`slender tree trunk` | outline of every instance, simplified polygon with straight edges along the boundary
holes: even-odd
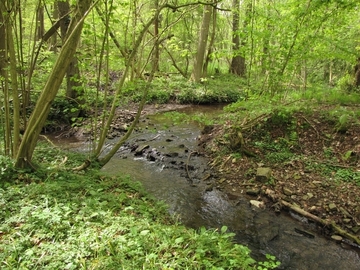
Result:
[[[4,77],[1,81],[4,87],[3,91],[4,95],[5,121],[5,154],[13,156],[16,154],[19,143],[20,104],[18,93],[17,62],[13,37],[12,27],[11,23],[16,16],[17,3],[13,3],[11,5],[6,6],[5,3],[1,3],[0,6],[1,20],[2,26],[0,31],[3,35],[0,49],[2,53],[0,57],[2,58],[1,77]],[[12,98],[13,110],[13,117],[11,122],[10,103],[10,98]],[[5,10],[13,10],[13,12],[6,13]],[[3,15],[7,13],[7,17]]]
[[[2,82],[1,78],[3,78],[5,77],[6,69],[5,71],[6,65],[6,52],[5,54],[6,48],[6,40],[4,37],[6,36],[5,25],[5,19],[3,15],[4,14],[6,14],[2,7],[2,5],[0,5],[0,48],[0,82]]]
[[[360,57],[358,57],[356,66],[355,67],[355,77],[354,84],[356,88],[359,88],[360,86]]]
[[[20,145],[16,160],[15,166],[19,168],[32,167],[31,160],[39,135],[49,113],[52,101],[53,101],[58,91],[67,69],[76,51],[77,46],[79,42],[84,20],[90,7],[92,0],[79,0],[76,8],[75,13],[70,25],[66,41],[63,45],[58,57],[50,74],[43,90],[30,117],[29,121]]]
[[[76,101],[80,105],[84,103],[81,97],[83,96],[83,91],[81,90],[80,75],[80,71],[78,65],[78,60],[75,54],[72,58],[67,70],[66,77],[67,82],[66,93],[66,97],[72,101]],[[60,25],[62,43],[64,44],[66,41],[69,28],[69,24],[70,16],[68,20],[63,20]],[[58,1],[58,8],[59,16],[62,17],[66,15],[66,14],[70,12],[70,6],[68,0],[66,2],[62,1]],[[80,109],[71,116],[77,117],[80,112]]]
[[[3,134],[3,143],[4,147],[3,152],[4,154],[9,156],[11,152],[11,145],[10,120],[9,97],[9,86],[8,65],[7,26],[9,24],[9,20],[6,16],[8,8],[5,5],[5,3],[0,3],[0,36],[1,34],[0,43],[0,82],[1,90],[3,95],[3,99],[1,105],[4,108],[0,112],[2,116]]]
[[[44,34],[45,34],[44,17],[44,7],[42,3],[39,3],[39,5],[36,12],[36,24],[37,28],[36,33],[36,40],[41,40]]]
[[[234,74],[238,75],[242,77],[245,77],[246,72],[245,63],[245,58],[241,52],[240,51],[241,47],[239,32],[239,26],[240,18],[239,14],[240,10],[240,4],[239,0],[233,0],[232,9],[233,7],[233,21],[232,38],[233,46],[232,51],[233,49],[233,55],[231,63],[230,71],[233,75]],[[245,42],[242,43],[245,44]]]
[[[208,39],[210,25],[212,9],[213,7],[210,5],[205,5],[204,8],[203,17],[201,26],[199,34],[199,38],[198,42],[197,53],[195,57],[194,65],[191,77],[191,80],[195,82],[199,82],[203,75],[203,66],[205,53]]]
[[[18,89],[17,63],[14,43],[12,31],[12,27],[7,23],[7,38],[8,50],[10,62],[10,74],[12,91],[13,107],[13,126],[12,131],[13,135],[12,146],[12,156],[14,157],[16,154],[19,146],[20,140],[20,105]]]
[[[159,33],[159,26],[160,22],[159,17],[156,17],[154,21],[154,41],[155,39],[153,55],[152,60],[152,69],[156,71],[155,72],[159,71],[160,50],[160,45],[158,41]],[[155,0],[154,3],[154,7],[156,11],[159,7],[159,0]]]
[[[58,33],[56,30],[55,34],[52,35],[50,45],[50,50],[54,52],[55,53],[57,53],[57,43]],[[53,20],[56,21],[59,19],[58,3],[56,1],[53,6]]]

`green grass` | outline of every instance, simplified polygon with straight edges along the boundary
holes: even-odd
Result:
[[[0,182],[0,269],[7,269],[273,269],[277,263],[271,255],[264,263],[257,264],[249,255],[251,251],[246,247],[232,243],[233,234],[228,232],[225,226],[220,230],[208,230],[203,228],[196,230],[187,228],[176,222],[169,215],[165,205],[150,198],[142,189],[141,185],[127,177],[112,177],[100,174],[98,170],[90,170],[76,174],[67,168],[81,162],[82,156],[69,153],[64,153],[43,145],[37,151],[35,160],[43,163],[36,173],[24,172],[15,172],[10,159],[1,159],[2,171]],[[61,164],[61,157],[68,156],[69,163]]]

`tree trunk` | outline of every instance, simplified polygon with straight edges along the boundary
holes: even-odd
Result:
[[[20,141],[20,105],[18,89],[17,61],[16,58],[15,47],[13,37],[12,29],[11,25],[7,24],[7,28],[6,30],[7,34],[6,39],[7,37],[7,43],[8,51],[10,62],[10,68],[9,70],[10,74],[12,91],[13,107],[13,111],[12,144],[12,158],[16,155],[19,145]]]
[[[155,41],[154,46],[154,50],[152,60],[152,69],[156,71],[155,72],[159,71],[159,70],[160,50],[160,48],[159,50],[160,45],[158,41],[159,35],[159,26],[160,20],[159,22],[159,17],[156,17],[154,21],[154,39]],[[156,11],[159,7],[159,0],[155,0],[154,3],[154,8]]]
[[[210,23],[211,19],[211,12],[213,7],[210,5],[205,5],[204,7],[203,18],[199,35],[198,47],[197,48],[197,53],[195,57],[194,65],[191,77],[191,80],[195,82],[199,82],[203,75],[203,67],[204,59],[206,48],[209,32]]]
[[[83,91],[81,90],[80,75],[80,71],[78,65],[78,58],[74,55],[71,59],[70,63],[67,70],[66,77],[67,82],[66,93],[66,97],[71,101],[76,101],[79,106],[84,103],[80,96],[83,96]],[[70,6],[68,1],[64,2],[65,1],[57,1],[58,7],[59,17],[65,16],[70,10]],[[60,25],[62,43],[64,44],[66,41],[68,32],[70,16],[69,16],[68,20],[63,20]],[[77,117],[80,112],[79,108],[71,117]]]
[[[356,88],[359,88],[360,86],[360,57],[358,57],[356,66],[355,67],[355,77],[354,84]]]
[[[44,34],[45,34],[44,17],[44,7],[42,3],[40,3],[36,11],[36,27],[37,25],[36,34],[36,41],[41,40]]]
[[[238,75],[242,77],[245,77],[246,72],[245,63],[245,59],[240,51],[241,47],[242,47],[240,42],[239,31],[239,19],[240,5],[239,0],[233,0],[233,27],[232,31],[233,53],[230,70],[231,73],[234,74]]]
[[[217,23],[216,24],[217,16],[217,10],[214,8],[212,8],[213,12],[212,28],[212,32],[211,32],[209,44],[208,49],[203,67],[203,76],[205,76],[206,78],[209,63],[211,62],[212,58],[212,52],[213,46],[215,42],[216,27]]]
[[[52,35],[50,43],[50,50],[54,52],[55,53],[57,53],[57,43],[58,33],[56,32]],[[59,18],[58,4],[56,1],[53,6],[53,21],[57,21]]]
[[[19,168],[32,167],[31,160],[39,135],[49,113],[51,104],[55,97],[58,91],[67,69],[76,51],[77,46],[79,42],[84,20],[92,1],[90,0],[79,0],[75,10],[74,16],[69,27],[69,32],[66,41],[63,45],[58,57],[48,78],[44,88],[37,101],[35,108],[31,115],[17,154],[15,166]]]
[[[15,155],[19,144],[20,105],[18,92],[17,63],[13,38],[12,27],[11,23],[16,16],[13,12],[6,12],[6,10],[17,10],[16,3],[14,3],[10,6],[6,6],[5,3],[0,4],[1,24],[0,34],[2,35],[2,40],[0,44],[0,65],[1,72],[0,74],[4,97],[4,105],[5,113],[4,117],[5,147],[5,154],[13,156]],[[10,100],[12,97],[12,103],[13,117],[11,122],[11,117]],[[6,19],[3,15],[6,14]]]
[[[2,14],[6,14],[4,10],[3,12],[2,5],[0,5],[0,35],[1,39],[0,37],[0,83],[2,81],[1,78],[3,78],[5,77],[6,69],[5,71],[6,65],[6,52],[5,54],[6,48],[6,42],[5,38],[2,38],[6,36],[5,25],[5,19]]]

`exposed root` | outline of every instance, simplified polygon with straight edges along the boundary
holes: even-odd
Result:
[[[79,166],[72,169],[74,171],[80,171],[84,170],[90,166],[91,165],[91,161],[88,159],[86,159],[83,164],[82,164]]]

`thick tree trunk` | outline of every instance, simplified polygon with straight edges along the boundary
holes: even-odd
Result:
[[[32,167],[31,160],[39,135],[49,113],[51,104],[55,97],[66,73],[68,67],[76,51],[77,46],[79,42],[85,15],[91,4],[92,0],[79,0],[75,12],[75,14],[69,28],[66,41],[62,48],[51,72],[48,78],[45,86],[41,94],[31,115],[17,154],[15,166],[19,168]]]
[[[197,48],[197,53],[195,57],[194,66],[191,77],[191,80],[195,82],[199,82],[203,75],[203,67],[204,59],[206,48],[209,32],[212,10],[213,7],[210,5],[205,5],[204,8],[203,18],[199,35],[198,47]]]
[[[210,38],[208,49],[203,67],[203,76],[207,76],[207,74],[208,66],[212,59],[211,56],[213,48],[215,42],[216,26],[217,15],[217,11],[214,7],[213,9],[212,7],[213,13],[212,19],[213,17],[212,24],[212,29],[211,33]]]

